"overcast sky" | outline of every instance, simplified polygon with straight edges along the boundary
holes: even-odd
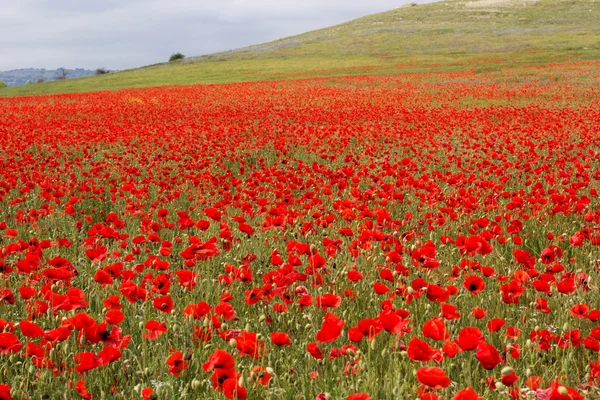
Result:
[[[260,43],[332,25],[365,15],[395,8],[411,2],[426,2],[422,0],[0,0],[0,71],[29,67],[53,69],[60,67],[94,69],[100,67],[112,69],[126,69],[166,61],[172,53],[181,52],[188,56],[196,56]]]

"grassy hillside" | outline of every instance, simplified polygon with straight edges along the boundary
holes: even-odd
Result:
[[[90,77],[0,90],[0,94],[5,96],[99,90],[174,84],[213,83],[350,74],[408,72],[473,68],[501,70],[505,66],[516,67],[520,65],[570,60],[600,59],[600,0],[448,0],[429,4],[409,5],[386,12],[371,15],[339,25],[263,44],[167,64],[160,64],[97,77]]]

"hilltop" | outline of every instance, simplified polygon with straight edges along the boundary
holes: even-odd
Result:
[[[549,63],[568,60],[591,60],[600,58],[600,0],[448,0],[434,3],[408,5],[385,12],[366,16],[346,23],[271,42],[234,50],[109,74],[2,90],[0,95],[15,95],[55,93],[178,84],[215,83],[370,73],[388,73],[475,68],[489,70],[535,63]]]

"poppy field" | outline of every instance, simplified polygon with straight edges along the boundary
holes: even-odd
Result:
[[[212,85],[174,86],[88,93],[0,99],[0,399],[419,399],[423,400],[522,399],[561,400],[600,399],[600,62],[577,62],[501,70],[319,78]]]

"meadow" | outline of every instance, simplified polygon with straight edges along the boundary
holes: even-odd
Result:
[[[600,61],[559,62],[498,69],[489,58],[491,68],[294,79],[214,85],[189,85],[0,99],[0,393],[0,399],[342,399],[538,399],[563,400],[600,399],[600,306],[599,299],[600,243]]]

